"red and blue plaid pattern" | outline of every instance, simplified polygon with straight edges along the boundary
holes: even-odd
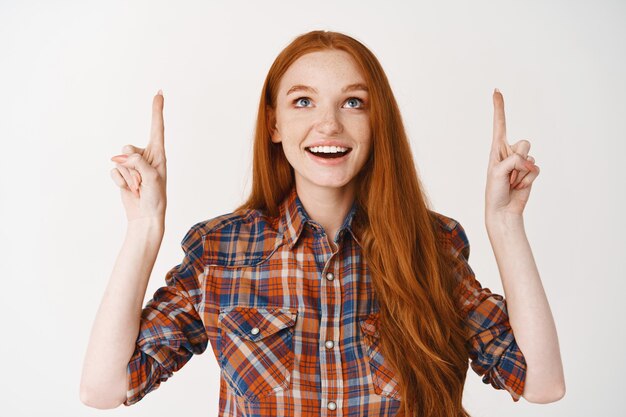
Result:
[[[350,211],[336,237],[337,251],[333,252],[322,227],[307,215],[294,189],[284,201],[278,217],[269,217],[256,210],[249,210],[242,214],[229,214],[195,224],[180,243],[185,254],[183,261],[166,273],[165,284],[144,307],[135,351],[128,365],[128,390],[125,405],[134,404],[181,368],[193,355],[203,353],[209,341],[221,369],[219,416],[267,417],[272,416],[393,416],[398,412],[401,399],[393,370],[386,363],[379,349],[378,306],[358,239],[350,228],[356,207]],[[468,342],[472,369],[495,388],[507,390],[517,402],[523,392],[526,364],[510,327],[504,298],[481,286],[468,264],[469,244],[463,228],[453,219],[437,214],[437,218],[449,237],[450,248],[463,262],[458,272],[464,314],[467,318]]]

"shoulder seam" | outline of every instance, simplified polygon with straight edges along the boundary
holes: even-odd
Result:
[[[459,222],[455,219],[432,210],[430,210],[431,213],[434,217],[447,231],[451,231],[455,229],[459,224]]]
[[[244,214],[237,214],[234,212],[228,213],[205,220],[195,223],[191,228],[198,230],[202,236],[206,236],[208,234],[219,230],[230,225],[237,223],[241,223],[252,220],[259,217],[262,217],[257,210],[248,209]],[[211,226],[209,225],[215,223]]]

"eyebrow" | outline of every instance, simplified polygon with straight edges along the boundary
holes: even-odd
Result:
[[[299,91],[307,91],[312,92],[317,94],[317,90],[315,88],[301,84],[292,86],[287,92],[286,95]],[[342,92],[354,91],[359,90],[366,92],[370,92],[367,86],[361,83],[355,83],[347,86],[342,89]]]

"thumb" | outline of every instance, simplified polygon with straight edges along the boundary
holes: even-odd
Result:
[[[121,165],[125,167],[130,169],[134,169],[139,172],[142,178],[150,177],[156,173],[154,168],[138,153],[133,153],[127,156],[125,161],[117,162]]]
[[[144,149],[143,148],[135,147],[134,145],[128,144],[122,148],[122,152],[125,154],[139,153],[137,154],[143,155],[144,151]]]
[[[535,171],[535,165],[530,161],[526,159],[518,153],[513,153],[502,160],[495,168],[495,172],[498,177],[508,177],[512,171],[517,170],[521,172]]]

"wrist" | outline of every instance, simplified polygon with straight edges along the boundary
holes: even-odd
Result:
[[[490,213],[486,212],[485,217],[485,224],[489,234],[503,233],[507,233],[524,230],[524,220],[522,214],[510,213],[504,213],[500,212],[496,213]]]
[[[164,233],[165,225],[164,218],[156,217],[143,217],[128,221],[127,228],[128,233],[144,235],[148,235],[152,236],[161,234],[161,237]]]

